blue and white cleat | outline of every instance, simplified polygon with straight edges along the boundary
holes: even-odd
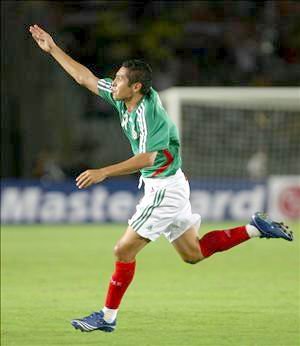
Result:
[[[95,312],[88,316],[81,319],[75,319],[71,321],[72,326],[76,329],[78,329],[82,331],[83,332],[90,332],[96,330],[98,330],[106,332],[112,332],[115,330],[116,326],[116,320],[115,320],[111,323],[106,322],[103,317],[104,317],[104,313],[101,311],[99,312]]]
[[[250,223],[250,224],[254,226],[259,230],[261,234],[260,238],[282,238],[289,241],[293,241],[293,232],[288,229],[288,226],[281,222],[276,222],[270,219],[267,215],[267,214],[260,212],[256,212],[252,217]]]

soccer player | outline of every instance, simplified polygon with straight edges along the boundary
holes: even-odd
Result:
[[[75,179],[79,189],[101,182],[110,177],[129,174],[140,170],[141,176],[140,183],[144,183],[145,194],[137,206],[135,213],[129,221],[125,233],[117,243],[114,250],[116,259],[114,272],[110,281],[104,307],[99,311],[83,318],[71,320],[72,325],[77,329],[87,332],[98,330],[109,332],[115,331],[118,310],[123,296],[134,277],[137,255],[149,242],[154,241],[162,234],[166,237],[185,262],[194,264],[218,252],[227,250],[254,237],[267,238],[282,238],[292,242],[294,236],[283,223],[274,222],[265,214],[258,212],[254,214],[247,225],[225,230],[213,230],[199,239],[197,232],[201,221],[200,215],[192,213],[189,199],[190,191],[189,184],[181,169],[180,144],[177,128],[168,116],[160,101],[158,94],[152,87],[151,67],[141,60],[131,60],[124,62],[117,72],[114,79],[96,77],[91,71],[74,60],[55,44],[51,36],[37,25],[32,25],[29,29],[33,38],[41,49],[50,54],[75,81],[112,105],[118,114],[122,128],[131,144],[133,156],[127,160],[104,168],[86,170]]]

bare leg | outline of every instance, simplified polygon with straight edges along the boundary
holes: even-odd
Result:
[[[132,262],[136,259],[135,258],[139,251],[143,249],[150,241],[150,240],[142,237],[135,232],[132,227],[128,226],[128,227],[124,234],[119,240],[116,245],[114,249],[114,253],[116,257],[116,260],[122,262],[127,263]]]
[[[247,226],[241,226],[225,230],[219,230],[213,231],[206,233],[200,240],[196,230],[193,226],[189,229],[181,236],[173,242],[175,248],[185,262],[193,264],[198,262],[204,259],[209,257],[215,253],[225,251],[246,241],[250,239],[250,237],[247,231]]]
[[[139,251],[140,251],[151,241],[142,237],[135,232],[132,227],[129,226],[124,234],[115,246],[114,251],[116,257],[115,270],[111,278],[106,298],[105,306],[103,309],[104,317],[108,322],[112,322],[116,317],[117,311],[121,302],[122,298],[133,279],[135,272],[135,264],[136,266],[135,258]]]
[[[198,233],[197,232],[196,227],[192,226],[184,233],[178,238],[174,241],[173,240],[172,244],[183,260],[188,263],[193,264],[194,264],[204,259],[204,257],[200,250]]]

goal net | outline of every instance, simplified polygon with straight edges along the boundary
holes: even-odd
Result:
[[[272,175],[299,175],[300,171],[300,88],[230,88],[174,87],[160,93],[161,100],[168,112],[178,127],[182,144],[183,170],[192,179],[213,178],[220,180],[236,178],[264,179]]]
[[[300,220],[300,88],[189,88],[175,87],[160,93],[163,104],[179,129],[182,147],[183,169],[190,180],[192,193],[191,200],[193,210],[200,213],[205,220],[220,220],[224,219],[247,220],[252,213],[259,210],[267,212],[272,218]]]

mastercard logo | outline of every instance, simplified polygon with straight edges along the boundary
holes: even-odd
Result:
[[[300,186],[293,186],[285,189],[280,193],[279,198],[279,203],[280,211],[284,214],[291,218],[296,218],[294,219],[300,218]]]

